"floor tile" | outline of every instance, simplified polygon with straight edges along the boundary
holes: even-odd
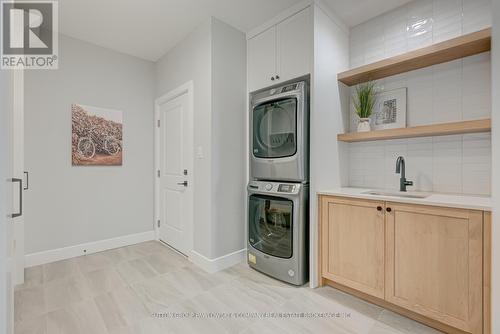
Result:
[[[103,320],[93,300],[87,300],[80,303],[72,304],[64,308],[48,313],[47,318],[47,325],[48,333],[53,334],[108,334]]]
[[[120,289],[96,297],[95,301],[108,330],[114,330],[121,327],[131,326],[138,323],[143,320],[151,317],[151,316],[135,292],[129,287]]]
[[[43,265],[43,273],[45,282],[49,282],[56,279],[60,279],[77,274],[79,270],[75,259],[67,259],[69,260],[64,260],[56,262]]]
[[[24,321],[16,322],[14,326],[14,334],[49,334],[47,331],[47,315],[41,315]]]
[[[126,284],[118,273],[113,266],[105,269],[101,269],[86,273],[84,275],[87,280],[89,287],[94,295],[98,295],[121,288],[125,287]]]
[[[136,283],[131,286],[146,307],[150,313],[157,313],[165,311],[168,307],[185,299],[185,295],[174,287],[162,276],[159,276],[154,278]]]
[[[117,270],[121,277],[127,284],[131,284],[140,281],[151,278],[157,275],[153,268],[143,259],[134,259],[134,260],[123,262],[116,266],[116,270]]]
[[[93,294],[84,276],[83,277],[82,273],[59,280],[54,280],[44,285],[44,293],[47,311],[53,311],[57,309],[65,307],[69,304],[79,302],[83,300],[92,298]]]
[[[14,296],[15,301],[14,310],[14,315],[15,321],[22,321],[37,317],[44,314],[46,311],[46,305],[44,295],[43,286],[37,286],[39,287],[28,288],[21,290],[15,291]]]
[[[78,257],[76,258],[76,262],[82,272],[87,272],[94,271],[100,269],[106,268],[112,265],[111,261],[106,255],[101,252],[96,253]]]

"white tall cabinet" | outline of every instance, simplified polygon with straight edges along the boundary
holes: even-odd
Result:
[[[248,87],[249,91],[255,91],[282,82],[311,73],[313,49],[313,36],[312,13],[311,7],[306,7],[281,21],[254,35],[249,36],[247,45],[248,59]]]

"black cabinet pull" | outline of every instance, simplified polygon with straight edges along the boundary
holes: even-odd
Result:
[[[387,208],[386,209],[387,212],[391,212],[393,210],[389,207]]]
[[[382,207],[381,206],[377,206],[377,210],[380,211],[382,211]]]
[[[17,178],[13,178],[9,180],[14,183],[17,182],[19,185],[19,211],[20,212],[11,214],[10,217],[13,218],[19,217],[23,215],[23,192],[22,179]]]
[[[22,189],[27,190],[29,189],[29,173],[26,171],[24,171],[24,173],[26,177],[26,184],[24,188]]]

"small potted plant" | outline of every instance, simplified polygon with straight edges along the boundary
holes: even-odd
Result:
[[[356,114],[358,115],[359,119],[357,131],[362,132],[371,131],[370,120],[376,100],[375,82],[370,82],[361,84],[356,87],[356,93],[353,97],[353,102]]]

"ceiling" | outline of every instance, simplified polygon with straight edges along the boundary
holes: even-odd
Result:
[[[83,0],[59,0],[59,31],[66,35],[127,54],[148,60],[156,61],[178,43],[208,17],[213,16],[231,25],[244,32],[248,31],[267,21],[285,9],[302,0]],[[409,1],[410,0],[323,0],[350,26],[355,25]]]

